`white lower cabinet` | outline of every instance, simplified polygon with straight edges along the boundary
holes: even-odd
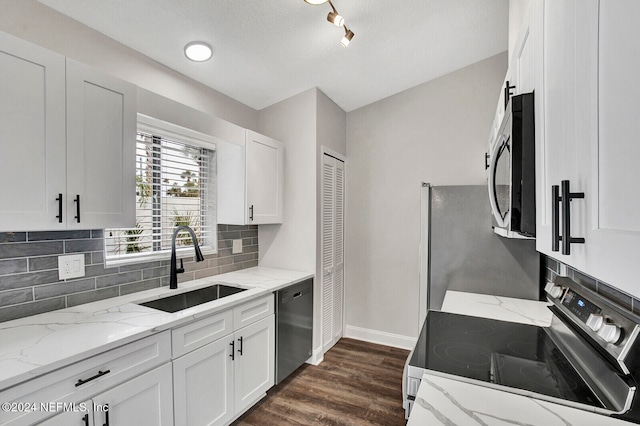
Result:
[[[275,315],[270,316],[243,328],[234,333],[236,354],[234,367],[235,381],[235,412],[240,413],[257,401],[274,383],[275,365]]]
[[[93,425],[112,426],[125,426],[129,425],[144,426],[169,426],[173,424],[172,384],[171,369],[171,363],[164,365],[137,377],[96,396],[91,400],[72,406],[60,407],[58,411],[67,410],[39,424],[43,426],[68,426],[75,425],[89,426]]]
[[[234,416],[233,408],[234,376],[232,354],[233,334],[204,346],[173,361],[175,425],[202,425],[227,424]]]
[[[229,311],[193,323],[173,331],[173,341],[186,341],[182,336],[197,333],[205,343],[200,347],[173,360],[175,426],[227,425],[259,400],[274,383],[275,371],[275,323],[273,295],[269,295],[243,305],[233,310],[235,331],[210,343],[206,342],[208,336],[215,335],[215,330],[224,329],[228,323]],[[174,345],[174,353],[182,353],[181,348]],[[244,326],[250,318],[254,321]]]
[[[172,383],[171,363],[162,366],[111,389],[93,398],[94,406],[94,420],[96,424],[101,424],[105,426],[124,426],[128,425],[145,426],[169,426],[173,424]]]

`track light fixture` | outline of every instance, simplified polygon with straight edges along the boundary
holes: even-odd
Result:
[[[354,33],[345,26],[345,34],[342,39],[341,42],[341,43],[343,47],[347,47],[351,41],[354,35]]]
[[[339,27],[344,27],[345,31],[345,34],[340,43],[345,47],[347,47],[351,41],[354,35],[354,33],[346,27],[344,18],[340,15],[330,0],[305,0],[308,4],[317,5],[327,3],[331,6],[332,10],[327,16],[327,20],[333,24]]]

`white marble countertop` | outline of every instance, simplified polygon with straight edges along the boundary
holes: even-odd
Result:
[[[426,373],[422,379],[407,426],[442,425],[476,425],[491,426],[514,425],[567,426],[574,425],[579,426],[592,425],[605,426],[630,425],[631,423],[587,411],[498,390]]]
[[[551,324],[552,312],[547,308],[551,303],[545,302],[481,294],[452,291],[447,291],[443,303],[441,310],[445,312],[467,315],[525,324],[547,327]]]
[[[164,330],[169,329],[238,305],[256,297],[267,294],[312,277],[312,273],[261,267],[247,269],[182,283],[176,291],[163,287],[6,322],[0,324],[0,391],[8,387],[86,358]],[[135,304],[207,286],[214,283],[226,283],[248,289],[242,292],[174,313],[167,313]]]

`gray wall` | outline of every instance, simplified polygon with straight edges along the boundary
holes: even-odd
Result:
[[[347,114],[346,245],[346,294],[347,334],[351,327],[412,338],[418,335],[418,304],[413,302],[419,298],[419,264],[418,249],[420,238],[420,193],[421,181],[437,185],[478,185],[486,183],[483,159],[502,81],[506,72],[507,56],[505,52]]]
[[[346,153],[346,113],[322,92],[315,88],[306,91],[262,110],[259,114],[259,131],[285,143],[285,162],[284,221],[283,225],[263,225],[259,226],[260,242],[260,265],[312,272],[320,276],[316,268],[319,264],[321,243],[319,215],[320,201],[320,189],[321,145],[326,146],[343,155]],[[320,281],[316,279],[314,285],[315,292],[314,305],[314,358],[318,359],[322,350],[320,323],[321,303]]]
[[[80,230],[74,231],[31,232],[0,233],[0,322],[136,292],[169,284],[169,261],[155,261],[116,267],[106,267],[104,260],[104,230]],[[241,226],[218,225],[218,254],[205,255],[205,261],[196,263],[192,257],[184,258],[185,274],[178,274],[178,281],[182,282],[256,266],[258,262],[258,231],[256,225]],[[58,280],[57,255],[70,254],[85,254],[86,277],[63,281]],[[232,239],[243,239],[243,253],[231,255]]]

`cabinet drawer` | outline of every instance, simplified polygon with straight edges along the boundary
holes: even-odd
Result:
[[[170,360],[171,356],[170,333],[167,331],[114,349],[63,368],[0,392],[0,402],[9,402],[35,404],[37,411],[27,412],[10,412],[0,411],[0,424],[13,426],[33,424],[46,417],[53,416],[55,412],[42,411],[40,404],[47,404],[52,402],[77,403],[87,400],[94,395],[140,374]]]
[[[229,310],[203,319],[176,329],[172,331],[172,351],[174,359],[205,345],[225,336],[233,332],[233,311]]]
[[[274,313],[274,294],[270,294],[237,307],[233,311],[233,317],[234,330],[237,330],[262,319]]]

